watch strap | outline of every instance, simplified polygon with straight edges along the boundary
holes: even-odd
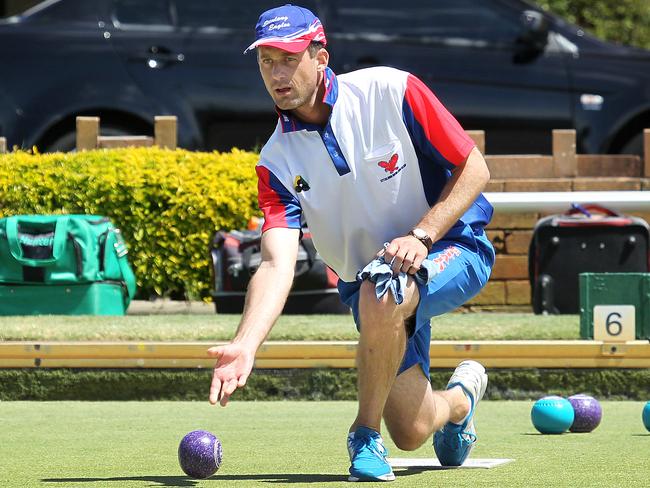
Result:
[[[433,242],[430,236],[423,231],[422,230],[423,236],[419,236],[415,234],[414,229],[409,232],[409,236],[410,235],[421,241],[426,247],[429,252],[433,246]]]

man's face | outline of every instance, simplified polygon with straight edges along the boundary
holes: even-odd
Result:
[[[321,54],[311,58],[308,50],[297,53],[290,53],[277,48],[266,46],[260,46],[257,51],[260,70],[265,86],[278,108],[285,110],[293,110],[311,102],[315,99],[316,94],[320,80],[320,74],[323,68],[319,68],[323,61]]]

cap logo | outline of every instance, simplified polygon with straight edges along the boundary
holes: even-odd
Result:
[[[285,27],[289,27],[292,25],[288,21],[288,16],[277,16],[272,19],[267,20],[263,23],[263,27],[268,27],[269,30],[275,30],[280,29]],[[280,22],[279,25],[275,23]]]

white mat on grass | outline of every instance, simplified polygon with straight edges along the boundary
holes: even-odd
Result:
[[[450,467],[442,466],[437,458],[388,458],[387,460],[393,468],[419,468],[442,469],[458,469],[455,467]],[[459,468],[481,468],[488,469],[514,461],[514,459],[474,459],[470,458]]]

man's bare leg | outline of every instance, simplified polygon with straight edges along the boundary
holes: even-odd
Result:
[[[407,341],[406,320],[415,313],[419,299],[419,292],[413,280],[409,278],[402,304],[396,305],[391,294],[386,294],[380,302],[376,299],[374,283],[367,281],[362,284],[360,292],[359,310],[361,327],[357,355],[359,411],[350,431],[354,431],[358,425],[365,426],[380,432],[382,414],[392,438],[399,445],[419,447],[431,434],[449,421],[460,421],[468,414],[470,407],[467,397],[460,387],[433,393],[430,383],[424,375],[419,364],[396,376],[404,355]]]
[[[430,439],[432,434],[443,427],[448,422],[458,423],[466,417],[470,409],[470,402],[460,386],[445,391],[433,391],[430,383],[418,363],[398,376],[393,385],[384,409],[384,419],[389,432],[397,447],[403,450],[414,450]]]
[[[364,282],[361,287],[359,303],[360,337],[357,354],[359,408],[357,416],[350,429],[348,447],[352,463],[349,480],[389,481],[395,477],[386,459],[387,454],[380,433],[382,415],[394,440],[401,449],[416,449],[435,431],[450,421],[459,422],[466,417],[470,409],[470,402],[462,389],[458,386],[445,391],[433,392],[429,382],[418,365],[397,376],[406,348],[407,339],[406,320],[415,313],[419,299],[417,287],[409,278],[403,303],[399,306],[394,303],[392,296],[386,296],[381,300],[376,299],[374,283]]]
[[[350,429],[347,441],[351,461],[349,481],[389,481],[395,479],[392,469],[386,459],[387,451],[379,432],[385,404],[394,382],[406,348],[407,336],[404,319],[414,313],[418,300],[417,289],[410,278],[403,303],[397,306],[389,293],[377,301],[374,283],[366,281],[361,285],[359,303],[360,338],[357,350],[358,390],[358,414]]]
[[[378,302],[375,293],[375,284],[366,280],[361,287],[359,304],[360,324],[360,337],[357,350],[358,395],[358,414],[350,430],[354,431],[359,426],[365,426],[379,432],[385,404],[394,382],[406,348],[407,335],[405,327],[405,319],[414,313],[418,300],[418,291],[413,281],[409,280],[403,303],[396,305],[391,294],[387,294]]]

